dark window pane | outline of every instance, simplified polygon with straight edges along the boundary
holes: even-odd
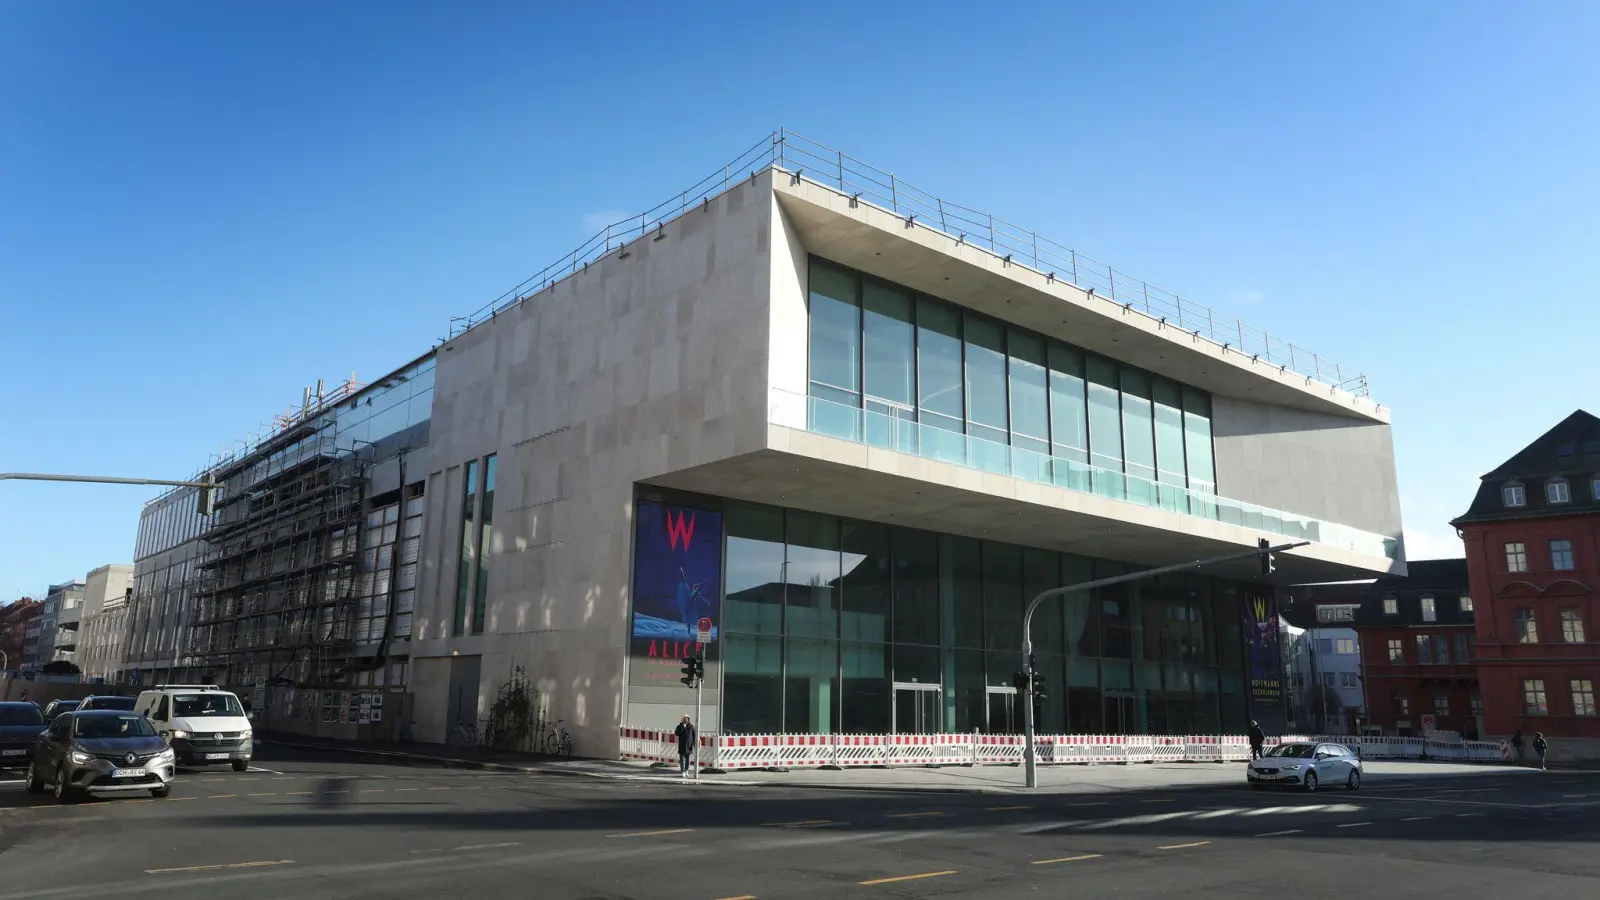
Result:
[[[864,316],[865,390],[869,397],[888,401],[908,409],[914,408],[914,336],[912,322],[912,297],[903,291],[867,279],[864,288]]]
[[[727,539],[725,626],[731,632],[778,634],[782,632],[784,563],[783,514],[778,508],[735,503],[729,507],[726,519]]]
[[[810,269],[810,338],[809,381],[853,393],[859,393],[861,333],[860,312],[858,296],[859,280],[856,275],[813,260]]]
[[[983,648],[983,611],[980,543],[976,540],[960,537],[945,537],[940,540],[951,557],[950,569],[953,582],[953,645],[958,647]]]
[[[837,592],[840,575],[839,520],[835,517],[789,510],[786,514],[787,555],[785,572],[787,607],[785,614],[785,634],[803,637],[836,638],[838,633],[838,611]]]
[[[1008,337],[1008,350],[1010,357],[1009,375],[1013,444],[1044,454],[1049,454],[1049,404],[1043,339],[1012,328]]]
[[[1091,659],[1073,659],[1068,661],[1066,669],[1066,682],[1068,729],[1073,734],[1102,734],[1103,713],[1099,685],[1098,661]]]
[[[894,607],[893,630],[895,642],[934,645],[939,644],[939,624],[940,620],[938,539],[934,534],[910,529],[895,529],[893,534],[894,578]]]
[[[470,582],[474,567],[473,551],[479,533],[475,526],[476,504],[476,494],[478,482],[478,462],[474,460],[466,464],[461,511],[461,547],[458,565],[453,627],[452,634],[460,635],[466,631],[470,594]]]
[[[783,693],[781,675],[781,639],[730,634],[725,639],[722,724],[725,731],[732,734],[776,733],[782,730]]]
[[[1006,362],[1004,354],[1004,333],[998,324],[985,318],[968,313],[965,317],[966,382],[968,405],[967,418],[970,425],[976,425],[988,430],[968,431],[989,440],[1003,443],[1007,441],[1008,419],[1006,389]]]
[[[1025,605],[1041,592],[1061,587],[1060,556],[1054,552],[1028,548],[1023,550],[1023,584],[1022,599]],[[1063,655],[1064,649],[1062,624],[1063,599],[1059,596],[1046,599],[1036,610],[1031,628],[1035,651],[1040,654]]]
[[[891,593],[889,539],[889,527],[881,524],[846,519],[843,524],[842,544],[843,548],[842,569],[843,577],[842,628],[845,641],[888,642]]]
[[[893,645],[893,680],[897,682],[925,684],[940,684],[939,649],[932,647]]]
[[[1077,591],[1067,595],[1062,604],[1066,639],[1066,651],[1069,656],[1092,657],[1100,655],[1100,625],[1099,604],[1092,592]],[[1069,554],[1063,557],[1063,585],[1081,584],[1093,580],[1094,574],[1091,561],[1085,557]]]
[[[1087,361],[1088,383],[1088,413],[1090,436],[1091,463],[1096,466],[1118,472],[1122,471],[1123,463],[1121,432],[1120,393],[1118,389],[1118,374],[1116,364],[1106,359],[1090,356]]]
[[[1097,606],[1101,621],[1101,652],[1104,657],[1126,659],[1133,658],[1133,626],[1132,601],[1125,583],[1095,590]],[[1096,559],[1094,567],[1096,580],[1126,573],[1123,564]]]
[[[856,734],[882,734],[890,732],[890,681],[886,655],[889,646],[882,643],[852,643],[847,641],[842,645],[843,687],[841,732]]]
[[[983,601],[986,648],[1020,652],[1022,609],[1021,586],[1021,549],[1013,545],[985,541],[983,545]]]
[[[838,701],[838,643],[833,641],[791,639],[788,644],[785,706],[785,730],[790,733],[831,733],[836,730],[834,726]]]
[[[1057,344],[1051,344],[1049,350],[1049,379],[1052,455],[1078,462],[1089,462],[1088,433],[1083,354],[1077,350]]]
[[[922,420],[939,427],[961,431],[965,413],[963,392],[962,349],[959,313],[952,307],[927,298],[919,298],[917,305],[919,409],[925,412],[938,414],[943,420]]]
[[[986,697],[985,664],[983,651],[974,650],[956,650],[951,653],[953,662],[955,719],[954,728],[957,733],[969,733],[974,729],[984,730],[987,716]]]
[[[1216,493],[1216,488],[1212,447],[1211,409],[1210,396],[1201,391],[1185,387],[1183,391],[1185,446],[1189,487],[1207,493]]]
[[[477,539],[476,555],[478,562],[478,568],[471,628],[472,634],[483,634],[485,629],[487,590],[489,578],[489,562],[493,544],[493,519],[497,466],[497,455],[491,455],[486,458],[484,469],[483,491],[480,503],[480,529]]]

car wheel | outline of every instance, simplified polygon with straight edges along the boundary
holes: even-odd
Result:
[[[151,789],[150,793],[153,798],[161,799],[168,797],[170,790],[169,786],[163,785],[162,787]]]
[[[74,803],[78,798],[77,792],[69,783],[64,768],[58,768],[55,773],[54,794],[55,798],[59,803],[66,804]]]
[[[38,795],[43,793],[45,788],[45,784],[38,776],[34,767],[30,765],[27,775],[25,786],[26,791],[30,794]]]
[[[1317,790],[1318,784],[1317,774],[1313,771],[1308,771],[1304,780],[1304,788],[1306,792],[1313,792]]]
[[[1361,785],[1361,773],[1359,769],[1352,769],[1347,780],[1347,788],[1350,790],[1359,790]]]
[[[234,760],[231,762],[232,770],[236,772],[242,772],[247,771],[249,764],[249,760]]]

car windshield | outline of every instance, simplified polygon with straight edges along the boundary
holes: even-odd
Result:
[[[40,710],[30,704],[13,706],[0,706],[0,726],[42,726],[44,721]]]
[[[52,708],[53,713],[58,714],[72,711],[80,705],[80,701],[57,701]]]
[[[243,717],[244,713],[238,701],[232,694],[218,693],[180,695],[174,696],[174,708],[173,715],[177,717]]]
[[[1308,744],[1283,744],[1273,748],[1264,755],[1270,757],[1299,758],[1309,758],[1313,755],[1314,745]]]
[[[145,737],[153,736],[155,732],[144,716],[136,714],[127,715],[85,716],[75,717],[74,736],[81,738],[94,739]]]
[[[83,710],[96,709],[125,710],[134,710],[136,698],[112,696],[100,696],[87,699],[79,708]]]

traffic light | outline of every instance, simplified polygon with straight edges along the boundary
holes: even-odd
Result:
[[[697,687],[704,678],[705,671],[704,666],[704,657],[702,653],[697,653],[696,655],[688,657],[683,660],[681,683],[689,687]]]
[[[1275,569],[1274,555],[1269,549],[1271,545],[1269,540],[1261,537],[1258,541],[1258,546],[1260,565],[1260,574],[1264,577],[1272,575]]]
[[[1034,671],[1032,679],[1033,694],[1035,701],[1042,701],[1048,698],[1046,678],[1042,672]]]
[[[694,675],[697,682],[705,680],[705,660],[703,650],[693,656],[694,670]]]
[[[214,512],[216,486],[209,472],[204,479],[204,484],[197,489],[197,513],[201,516],[209,516]]]
[[[1013,677],[1013,687],[1020,692],[1026,692],[1028,688],[1028,673],[1023,671],[1017,671]]]

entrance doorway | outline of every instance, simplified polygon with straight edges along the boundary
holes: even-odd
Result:
[[[897,682],[893,684],[894,699],[892,731],[898,734],[936,734],[942,732],[942,685],[936,684],[908,683]]]
[[[1013,687],[999,686],[991,686],[986,689],[987,711],[987,725],[986,732],[990,734],[1018,734],[1022,732],[1021,710],[1017,707],[1017,689]]]
[[[1104,692],[1104,722],[1105,734],[1126,735],[1140,733],[1136,707],[1136,697],[1132,690],[1107,689]]]

